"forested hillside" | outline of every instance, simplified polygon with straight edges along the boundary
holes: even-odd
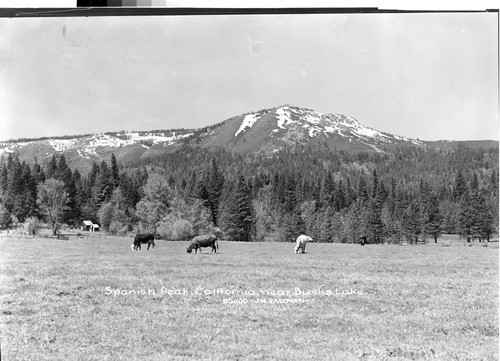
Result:
[[[103,230],[113,233],[136,231],[160,233],[167,240],[182,240],[220,227],[226,239],[238,241],[291,241],[304,232],[320,242],[358,242],[360,236],[366,236],[371,243],[434,240],[443,232],[488,239],[498,232],[498,147],[473,149],[462,146],[443,150],[419,147],[405,147],[387,150],[383,153],[352,153],[320,147],[299,146],[270,155],[258,154],[245,156],[220,150],[211,151],[187,145],[174,152],[118,165],[115,157],[92,166],[91,172],[85,176],[69,168],[63,155],[54,155],[48,164],[28,164],[11,155],[0,159],[0,227],[7,227],[20,223],[33,230],[41,220],[51,223],[55,232],[60,224],[79,226],[82,220],[90,220],[100,224]]]

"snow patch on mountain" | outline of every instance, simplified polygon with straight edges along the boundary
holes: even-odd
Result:
[[[103,133],[69,139],[58,139],[58,138],[36,141],[18,142],[7,144],[0,144],[0,154],[14,153],[20,149],[25,147],[34,145],[51,147],[56,152],[64,152],[73,150],[77,152],[79,156],[88,159],[99,156],[97,148],[117,148],[141,143],[141,146],[149,148],[142,143],[145,142],[155,144],[172,144],[179,140],[190,136],[193,133],[186,133],[178,134],[174,131],[156,132],[124,132],[114,135],[113,133],[107,134]],[[50,152],[45,153],[50,155]]]
[[[284,127],[284,123],[285,125],[289,119],[289,117],[288,115],[282,107],[275,112],[278,114],[277,126],[282,129],[287,129]]]
[[[97,134],[99,135],[94,135],[91,139],[89,146],[90,148],[105,147],[118,147],[127,145],[134,144],[134,142],[130,140],[125,140],[112,136],[105,134]]]
[[[296,125],[300,123],[295,121],[291,118],[292,113],[297,113],[295,110],[287,106],[283,106],[285,107],[278,108],[276,111],[278,118],[277,122],[277,126],[282,129],[286,129],[285,125],[286,126]],[[299,115],[300,117],[300,112]]]
[[[310,138],[315,137],[317,133],[321,132],[321,128],[314,126],[308,126],[308,134]]]
[[[339,132],[339,128],[336,126],[326,126],[323,128],[325,133],[332,133],[332,134],[336,132]]]
[[[424,143],[422,141],[414,139],[404,137],[396,135],[393,136],[396,138],[396,139],[404,141],[409,142],[416,145],[423,145]]]
[[[92,159],[87,155],[83,153],[85,152],[81,150],[83,149],[77,149],[77,152],[80,157],[88,159]]]
[[[51,139],[47,141],[54,149],[55,151],[60,152],[66,151],[66,150],[74,148],[78,140],[76,139]]]
[[[240,127],[236,133],[235,132],[235,137],[237,137],[239,133],[240,133],[246,129],[252,127],[253,125],[259,118],[256,114],[252,113],[254,114],[249,114],[245,116]]]
[[[362,138],[387,138],[384,134],[375,130],[366,127],[358,126],[357,126],[352,128],[352,132],[356,135]]]
[[[168,133],[144,133],[132,132],[124,134],[128,139],[134,142],[146,141],[150,141],[154,144],[167,143],[171,143],[177,140],[190,136],[192,133],[183,134],[177,135],[175,131],[170,134]]]
[[[379,148],[374,145],[370,144],[368,144],[364,143],[367,145],[371,147],[378,153],[383,153],[385,152],[379,149]]]
[[[319,116],[316,114],[307,114],[305,117],[305,121],[307,121],[309,123],[316,124],[320,124],[321,116]]]
[[[0,154],[7,153],[14,153],[14,150],[10,149],[9,147],[5,147],[5,148],[0,149]]]
[[[424,145],[421,141],[403,137],[381,132],[362,125],[354,118],[340,114],[320,113],[310,109],[295,107],[285,105],[275,109],[275,118],[277,122],[277,128],[284,129],[293,132],[297,136],[296,132],[302,129],[304,135],[310,138],[317,137],[328,137],[331,135],[337,135],[348,138],[351,143],[355,138],[364,143],[388,143],[406,142],[417,145]],[[382,152],[379,148],[373,147],[376,152]]]

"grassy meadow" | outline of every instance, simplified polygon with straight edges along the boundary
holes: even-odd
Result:
[[[130,247],[131,238],[111,237],[62,240],[24,237],[4,234],[0,238],[0,335],[2,360],[498,360],[498,243],[468,245],[448,240],[444,243],[415,246],[380,245],[307,244],[306,254],[294,254],[292,243],[255,243],[219,242],[219,253],[186,254],[187,242],[156,241],[155,250],[133,252]]]

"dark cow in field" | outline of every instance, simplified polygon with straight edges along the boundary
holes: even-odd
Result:
[[[187,249],[187,253],[191,253],[194,248],[196,254],[199,248],[201,253],[201,249],[203,247],[211,247],[213,252],[217,253],[218,246],[217,237],[214,235],[204,235],[200,236],[197,236],[193,238],[190,244]]]
[[[367,237],[365,236],[361,236],[360,239],[360,245],[363,246],[367,243]]]
[[[313,239],[310,237],[305,235],[301,235],[296,239],[295,253],[298,253],[300,249],[301,251],[301,253],[305,253],[305,248],[307,243],[309,242],[313,242]]]
[[[135,237],[133,242],[131,246],[132,250],[141,250],[141,244],[148,244],[148,246],[147,250],[149,250],[151,244],[153,249],[155,246],[154,240],[155,236],[154,234],[137,234]]]

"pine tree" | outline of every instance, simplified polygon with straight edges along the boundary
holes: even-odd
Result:
[[[346,177],[346,185],[344,188],[344,194],[345,206],[346,208],[350,207],[353,202],[355,201],[356,197],[355,193],[351,185],[351,182],[350,177]]]
[[[237,241],[251,241],[252,239],[253,220],[252,207],[251,193],[245,179],[240,172],[237,177],[238,178],[236,186],[234,189],[230,198],[230,202],[226,215],[224,227],[230,239]]]
[[[273,177],[273,188],[274,200],[276,204],[280,205],[280,206],[284,204],[286,198],[285,194],[286,190],[286,178],[284,174],[276,173],[275,173]]]
[[[185,196],[187,199],[194,198],[199,198],[198,195],[198,187],[199,183],[195,172],[192,172],[189,177],[189,181],[188,185],[185,189]]]
[[[335,203],[335,208],[337,212],[339,212],[346,207],[345,190],[341,178],[335,188],[335,197],[334,195]]]
[[[437,243],[437,239],[441,233],[442,227],[441,228],[443,218],[440,212],[439,208],[439,204],[437,195],[433,193],[430,193],[426,207],[425,220],[424,226],[425,228],[425,233],[433,236],[435,243]]]
[[[97,163],[93,162],[92,161],[92,166],[88,176],[88,184],[91,189],[94,185],[99,173],[99,166]]]
[[[387,202],[388,202],[389,210],[391,215],[394,214],[395,209],[396,205],[397,193],[397,186],[395,178],[391,177],[390,182],[390,193]]]
[[[322,202],[322,206],[325,207],[332,206],[334,205],[335,193],[335,181],[332,173],[329,171],[326,176],[323,183],[322,195],[321,196]]]
[[[202,174],[201,177],[198,178],[198,182],[194,188],[194,198],[198,198],[202,203],[205,207],[209,208],[208,198],[209,200],[209,192],[207,188],[208,181],[208,177],[206,174]]]
[[[493,195],[494,198],[498,199],[499,182],[498,177],[498,169],[492,171],[491,174],[490,184],[492,189]]]
[[[472,200],[470,194],[466,191],[462,196],[459,205],[458,225],[458,229],[459,235],[465,237],[469,237],[472,233],[472,229],[474,217],[474,211],[472,205]]]
[[[299,235],[303,233],[303,223],[301,218],[299,214],[294,212],[290,213],[284,213],[280,227],[282,236],[282,241],[287,242],[293,242]]]
[[[384,182],[380,181],[377,186],[377,190],[374,199],[376,205],[379,209],[380,212],[387,198],[388,194]]]
[[[203,184],[206,194],[200,198],[204,199],[210,211],[212,223],[216,226],[218,225],[219,211],[219,204],[222,191],[224,183],[224,176],[220,170],[218,162],[214,157]]]
[[[382,237],[384,233],[384,225],[381,218],[381,214],[382,208],[377,202],[375,198],[369,201],[368,206],[367,218],[366,222],[367,226],[367,235],[371,243],[379,243],[383,241]]]
[[[458,230],[458,222],[459,204],[454,202],[448,201],[441,201],[440,204],[440,213],[443,215],[442,228],[443,233],[454,234],[458,233],[457,228]]]
[[[6,191],[4,195],[4,205],[10,213],[18,219],[23,217],[24,210],[23,209],[24,202],[23,198],[24,190],[24,184],[22,176],[23,172],[23,168],[17,156],[11,160],[10,165],[8,169],[7,187]]]
[[[106,162],[103,160],[100,165],[98,174],[97,174],[95,182],[92,188],[92,202],[95,207],[96,212],[104,203],[108,202],[111,197],[113,190],[113,186],[111,183],[110,173]]]
[[[41,167],[36,158],[35,157],[35,162],[32,169],[32,175],[36,183],[36,184],[43,183],[45,180],[45,175]]]
[[[284,195],[283,208],[284,212],[290,214],[295,213],[298,203],[296,195],[296,190],[297,186],[296,179],[292,173],[287,179],[286,184]]]
[[[34,175],[32,170],[27,163],[23,163],[23,188],[24,190],[22,195],[24,199],[23,210],[23,221],[28,217],[37,215],[36,203],[37,195],[37,183]]]
[[[285,195],[283,207],[283,221],[281,225],[282,233],[284,241],[294,241],[300,234],[304,232],[304,226],[301,214],[299,202],[297,198],[298,190],[297,192],[298,185],[294,174],[289,174],[288,178],[286,182]]]
[[[367,202],[369,198],[368,194],[366,181],[363,174],[361,174],[358,180],[357,191],[357,197],[362,203],[366,203]]]
[[[57,170],[54,175],[57,175],[57,179],[61,180],[65,185],[68,185],[71,179],[72,175],[72,173],[66,162],[64,155],[65,154],[62,154],[59,159],[58,165],[57,166]]]
[[[116,158],[113,152],[111,155],[111,170],[110,174],[111,178],[110,181],[113,186],[113,188],[117,188],[119,185],[120,179],[119,170]]]
[[[463,195],[468,192],[467,184],[466,183],[465,179],[461,170],[459,170],[455,179],[455,181],[453,189],[453,196],[455,201],[460,201]]]
[[[332,243],[335,241],[336,233],[335,235],[334,219],[335,213],[332,207],[328,206],[329,207],[323,208],[322,216],[320,220],[321,221],[320,236],[320,242],[325,242]]]
[[[57,159],[55,154],[53,154],[53,155],[50,162],[48,163],[46,167],[45,174],[47,179],[52,178],[58,179],[57,168]]]
[[[137,174],[127,178],[126,174],[123,174],[125,188],[122,187],[122,193],[125,198],[129,208],[135,208],[136,205],[140,200],[142,196],[142,189],[143,183],[142,177],[138,177]]]
[[[376,170],[377,169],[374,169],[372,175],[372,180],[371,197],[374,198],[375,198],[377,194],[378,184],[378,176]]]
[[[333,241],[336,242],[340,242],[345,243],[346,241],[346,237],[343,237],[343,218],[340,213],[341,212],[334,212],[331,224],[333,236]]]
[[[300,232],[308,235],[312,236],[314,232],[315,215],[317,212],[317,206],[316,201],[312,200],[308,200],[310,201],[305,201],[301,203],[299,207],[300,211],[301,222],[304,226]]]
[[[428,221],[430,202],[431,191],[429,185],[421,178],[419,183],[418,194],[417,201],[418,199],[419,204],[420,222],[422,226],[421,228],[422,236],[423,240],[426,240],[427,233],[427,229],[426,225]]]
[[[76,168],[72,175],[69,184],[66,189],[67,189],[69,199],[68,203],[68,207],[70,208],[69,212],[71,216],[69,218],[69,222],[76,225],[81,219],[81,209],[85,203],[85,199],[82,193],[82,178],[80,172]]]
[[[0,227],[3,228],[9,228],[12,223],[12,218],[10,213],[0,202]]]
[[[68,196],[67,207],[68,207],[67,212],[65,212],[64,222],[71,224],[77,224],[79,220],[80,216],[80,206],[77,200],[77,192],[76,181],[80,176],[79,171],[75,170],[76,175],[68,169],[64,171],[65,174],[62,178],[66,179],[64,183],[65,185],[64,189]]]
[[[471,199],[472,220],[471,222],[470,233],[472,237],[481,239],[486,238],[489,242],[490,235],[495,231],[493,214],[489,208],[487,204],[485,192],[477,188],[473,193]]]
[[[411,241],[412,244],[414,239],[416,244],[418,241],[418,236],[422,233],[421,216],[420,211],[419,204],[418,200],[414,199],[410,204],[408,208],[406,209],[404,217],[403,222],[404,231],[406,235]]]
[[[2,197],[5,193],[7,189],[8,183],[8,173],[7,164],[2,154],[0,165],[0,194]]]

